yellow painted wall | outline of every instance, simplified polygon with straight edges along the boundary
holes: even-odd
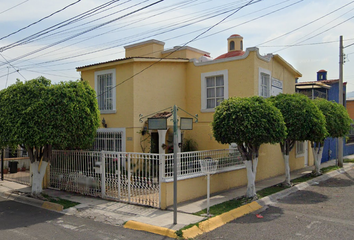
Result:
[[[162,57],[173,58],[183,58],[194,59],[192,58],[198,59],[205,54],[202,53],[197,51],[194,51],[190,49],[182,49],[177,51],[176,51],[172,53],[170,52],[164,53],[163,52]]]
[[[164,45],[159,44],[155,43],[151,43],[147,44],[139,45],[132,47],[126,48],[125,58],[132,57],[152,57],[159,58],[161,57],[161,53],[164,49]]]
[[[210,176],[210,189],[211,193],[219,192],[227,190],[231,188],[247,185],[247,177],[246,168],[242,169],[216,174]],[[179,180],[177,186],[177,202],[183,202],[188,200],[197,198],[206,195],[207,189],[207,180],[205,175],[200,177],[187,179],[183,180]],[[169,206],[173,205],[173,182],[167,183],[161,183],[161,208],[165,209]]]

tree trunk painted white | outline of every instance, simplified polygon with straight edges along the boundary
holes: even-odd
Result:
[[[321,161],[323,153],[323,147],[320,147],[319,151],[318,152],[318,148],[313,147],[312,149],[315,163],[315,170],[314,174],[317,175],[321,175],[320,167],[321,163]]]
[[[287,186],[291,186],[290,168],[289,161],[289,155],[283,155],[285,167],[285,178],[284,185]]]
[[[32,175],[33,173],[32,182],[32,195],[37,195],[41,193],[43,189],[42,186],[43,179],[45,174],[48,163],[49,162],[43,161],[40,167],[40,169],[38,172],[39,162],[40,161],[36,161],[32,163],[31,162]]]
[[[247,198],[251,198],[256,196],[256,190],[255,185],[256,171],[258,163],[258,158],[254,158],[256,159],[244,161],[244,163],[246,166],[248,183],[247,186],[246,196]]]

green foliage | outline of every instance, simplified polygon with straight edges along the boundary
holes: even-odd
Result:
[[[40,77],[23,83],[19,81],[0,92],[0,125],[2,126],[0,130],[0,142],[1,146],[24,144],[28,148],[39,147],[49,145],[59,149],[71,148],[72,149],[89,147],[92,143],[99,125],[99,111],[95,91],[85,82],[78,81],[72,82],[64,82],[57,84],[51,84],[50,80]]]
[[[212,124],[214,137],[219,142],[225,144],[237,143],[240,146],[245,146],[255,152],[257,152],[261,144],[270,143],[274,144],[283,140],[286,135],[286,129],[284,121],[280,111],[273,106],[271,102],[267,101],[263,97],[253,96],[255,97],[242,98],[236,97],[225,100],[216,108]]]
[[[325,127],[326,123],[325,117],[315,104],[307,96],[300,94],[280,94],[274,97],[271,97],[270,100],[281,112],[284,118],[286,125],[287,131],[287,135],[286,140],[294,142],[295,141],[303,141],[307,140],[311,141],[315,141],[319,139],[323,139],[327,136],[327,132]]]
[[[183,152],[197,151],[197,146],[198,146],[196,142],[192,139],[184,139],[183,142]]]
[[[335,102],[320,98],[318,98],[313,101],[316,105],[322,112],[325,117],[326,121],[326,128],[328,132],[330,137],[336,138],[345,136],[349,133],[351,126],[352,121],[346,109],[341,105]]]

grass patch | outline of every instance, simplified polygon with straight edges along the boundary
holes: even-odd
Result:
[[[248,198],[244,197],[240,197],[242,198],[235,199],[215,205],[210,207],[209,213],[215,216],[219,215],[232,210],[253,201],[253,199]],[[291,187],[286,187],[281,184],[279,184],[257,191],[257,197],[262,198],[268,196],[286,189]],[[312,179],[316,177],[314,174],[310,173],[297,178],[290,181],[295,185]],[[199,222],[195,224],[188,225],[181,229],[175,232],[180,239],[183,235],[182,231],[190,228],[194,226],[198,226]],[[340,169],[340,167],[336,166],[330,166],[321,169],[321,173],[328,173],[328,172]],[[207,213],[207,209],[204,209],[194,214],[195,215],[200,216]],[[344,159],[344,162],[353,162],[354,164],[354,159]]]
[[[350,159],[346,158],[342,160],[344,161],[342,162],[349,163],[354,163],[354,159]]]
[[[292,180],[291,182],[294,184],[298,184],[304,182],[305,182],[314,178],[316,177],[311,173],[308,174],[304,175],[303,176]]]
[[[333,165],[335,166],[329,166],[321,169],[322,174],[323,173],[326,173],[332,171],[340,169],[340,167]]]
[[[257,192],[257,194],[258,198],[262,198],[278,192],[283,190],[287,188],[288,188],[290,187],[285,187],[281,185],[283,184],[277,184],[279,185],[275,185],[261,190]]]
[[[54,198],[46,194],[42,193],[42,196],[49,201],[53,203],[56,203],[62,205],[64,209],[66,209],[72,207],[73,207],[80,204],[81,203],[71,201],[69,200],[58,198]]]
[[[236,199],[235,199],[215,205],[210,207],[209,212],[211,214],[215,216],[227,212],[231,210],[239,207],[251,201],[245,197],[240,198]],[[207,213],[207,209],[205,209],[193,214],[200,216]]]

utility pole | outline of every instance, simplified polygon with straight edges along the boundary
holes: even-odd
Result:
[[[174,179],[173,188],[173,203],[174,209],[173,220],[173,224],[177,225],[177,159],[178,139],[178,132],[177,111],[177,107],[178,106],[174,105],[173,110],[173,132],[174,136],[173,149],[174,158],[173,175]]]
[[[340,44],[339,49],[339,104],[344,105],[343,102],[343,66],[344,62],[343,45],[343,36],[340,36],[340,41],[339,39]],[[338,139],[338,154],[337,152],[338,165],[339,167],[343,167],[343,138],[341,137],[339,138]]]

